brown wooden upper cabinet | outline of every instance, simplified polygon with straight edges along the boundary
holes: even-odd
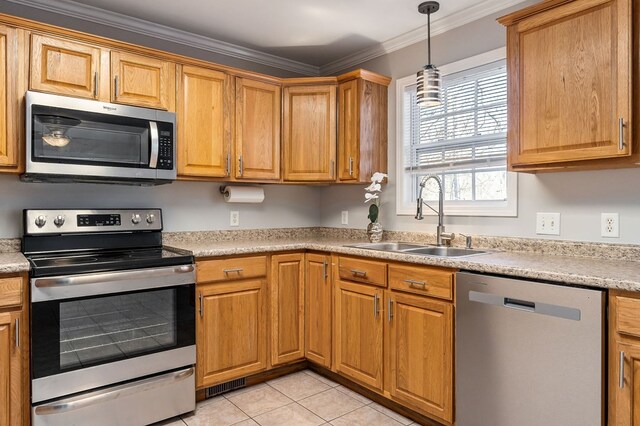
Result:
[[[284,87],[283,134],[283,177],[285,181],[330,181],[335,180],[336,140],[336,87],[335,83],[323,84]]]
[[[175,110],[175,64],[164,60],[123,52],[111,51],[111,74],[113,85],[112,102],[173,111]]]
[[[390,78],[362,70],[339,76],[338,101],[338,169],[337,178],[339,182],[368,182],[373,172],[387,173],[387,88],[390,82]]]
[[[27,66],[28,48],[26,44],[24,31],[9,27],[0,26],[0,173],[21,173],[23,169],[22,153],[24,142],[24,125],[22,121],[23,113],[22,101],[27,85]]]
[[[31,37],[30,89],[64,95],[173,111],[175,110],[175,63],[141,55],[107,49],[102,47],[68,39],[52,37],[33,33]]]
[[[280,131],[281,109],[281,85],[263,82],[246,78],[237,77],[236,82],[235,132],[235,148],[236,162],[235,179],[280,180]]]
[[[633,59],[632,0],[601,0],[579,1],[553,0],[539,3],[504,17],[498,21],[507,26],[507,62],[509,78],[508,125],[509,167],[514,170],[531,170],[558,167],[585,167],[622,166],[634,152],[632,128],[632,57]]]
[[[232,132],[231,118],[233,109],[232,80],[227,74],[216,70],[185,65],[178,67],[178,101],[177,116],[178,138],[178,176],[200,178],[211,177],[215,178],[231,176],[231,154]]]

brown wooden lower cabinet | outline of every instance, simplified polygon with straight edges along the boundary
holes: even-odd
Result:
[[[266,278],[229,281],[212,284],[197,284],[198,309],[196,326],[197,368],[196,384],[197,388],[207,387],[261,371],[267,369],[267,351]]]
[[[337,372],[379,391],[383,390],[383,323],[381,306],[383,297],[383,289],[371,286],[346,282],[339,280],[335,289],[334,340],[335,368]]]
[[[640,296],[636,293],[617,291],[609,291],[609,383],[608,387],[609,395],[609,426],[640,425]]]
[[[197,385],[200,389],[306,359],[343,376],[410,409],[444,423],[453,424],[453,336],[454,306],[452,302],[455,270],[394,263],[319,253],[300,252],[202,260],[197,261]],[[435,285],[434,289],[417,289],[401,283],[422,281]],[[351,269],[363,272],[352,277]]]
[[[388,368],[385,372],[385,382],[393,399],[425,413],[434,415],[449,422],[453,421],[453,304],[422,297],[409,295],[387,290],[385,294],[385,306],[387,310],[387,363]]]
[[[307,253],[305,265],[305,357],[311,361],[327,368],[331,368],[332,328],[332,300],[333,292],[331,275],[332,267],[331,256],[326,254],[312,253]]]
[[[275,366],[300,360],[304,358],[304,267],[304,253],[273,255],[271,262],[270,293],[271,357],[271,365]]]
[[[0,425],[29,425],[29,376],[28,359],[29,355],[28,322],[28,309],[24,301],[24,287],[26,280],[22,277],[0,278]]]

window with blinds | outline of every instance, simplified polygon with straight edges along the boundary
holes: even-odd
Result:
[[[412,200],[416,199],[419,182],[425,175],[434,174],[441,176],[445,189],[445,200],[451,203],[474,203],[507,201],[508,192],[506,164],[507,98],[507,75],[504,61],[498,61],[443,77],[442,105],[434,108],[421,108],[416,105],[416,84],[404,86],[402,112],[404,168],[405,174],[410,181]],[[424,199],[433,200],[438,198],[436,182],[430,181],[423,193]]]

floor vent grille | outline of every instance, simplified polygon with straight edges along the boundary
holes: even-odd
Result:
[[[205,393],[205,397],[209,398],[234,390],[245,387],[246,385],[246,378],[241,378],[207,388],[206,387]]]

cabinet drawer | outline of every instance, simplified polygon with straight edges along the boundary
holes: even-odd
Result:
[[[353,258],[345,257],[339,257],[339,275],[340,279],[362,283],[370,284],[382,287],[387,287],[387,267],[386,263]]]
[[[621,334],[625,334],[637,337],[640,337],[640,299],[629,298],[629,297],[616,296],[617,302],[616,318],[617,328],[617,332]]]
[[[197,283],[246,279],[266,276],[267,270],[267,260],[266,256],[253,256],[255,257],[234,258],[199,261],[198,260],[196,270]]]
[[[389,267],[389,278],[390,288],[395,290],[450,300],[453,298],[453,292],[454,270],[430,267],[391,264]]]
[[[19,276],[14,278],[10,278],[0,279],[0,308],[7,307],[22,306],[22,280]]]

